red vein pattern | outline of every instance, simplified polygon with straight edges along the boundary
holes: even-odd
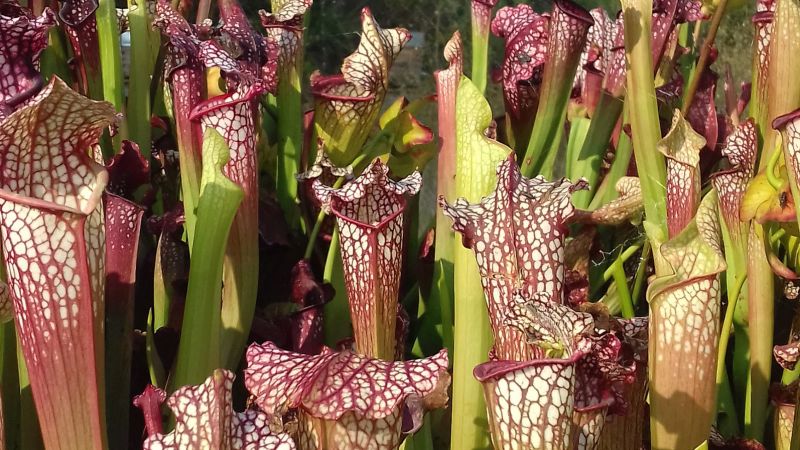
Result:
[[[706,439],[714,416],[716,392],[715,378],[720,322],[720,297],[719,274],[727,268],[721,249],[716,194],[706,196],[698,209],[695,219],[676,237],[660,246],[662,256],[672,270],[672,274],[656,278],[650,284],[647,295],[651,308],[649,338],[651,355],[655,355],[650,368],[650,402],[652,410],[659,410],[663,419],[653,424],[652,434],[658,434],[664,448],[694,448]],[[679,369],[685,375],[678,379],[670,374]],[[671,432],[679,429],[684,431],[680,433]]]
[[[619,225],[641,216],[643,209],[643,200],[640,181],[638,177],[621,177],[617,182],[615,186],[618,196],[617,198],[592,211],[590,216],[593,223],[607,225]]]
[[[133,398],[133,405],[141,410],[144,418],[146,432],[148,437],[157,434],[163,434],[163,427],[161,413],[161,405],[166,401],[167,395],[165,391],[152,385],[147,385],[142,393]]]
[[[563,303],[565,274],[564,263],[564,241],[568,231],[565,224],[575,212],[570,200],[572,192],[588,187],[584,181],[572,183],[565,179],[550,183],[541,177],[529,179],[523,177],[512,157],[502,162],[497,169],[498,184],[493,192],[476,205],[459,198],[452,206],[440,198],[444,214],[453,220],[453,228],[461,234],[464,245],[474,250],[480,271],[495,341],[494,348],[497,359],[523,361],[533,358],[535,351],[516,330],[502,324],[516,290],[521,289],[524,296],[531,296],[538,292],[547,293],[554,302]]]
[[[105,336],[99,334],[96,339],[106,339],[106,390],[117,394],[107,398],[106,413],[115,420],[108,420],[109,447],[124,446],[128,432],[127,426],[130,406],[130,377],[132,362],[135,289],[138,249],[143,208],[132,201],[135,189],[149,181],[149,165],[140,153],[137,144],[123,140],[121,152],[114,157],[107,167],[109,182],[103,200],[104,205],[106,250],[105,259]]]
[[[773,355],[780,366],[788,370],[794,370],[800,357],[800,342],[796,341],[785,345],[776,345],[773,350]]]
[[[5,281],[0,281],[0,323],[6,323],[14,319],[13,298],[12,300],[10,289],[8,285]]]
[[[580,67],[585,70],[577,72],[576,85],[583,89],[587,88],[592,72],[596,72],[603,77],[602,88],[615,97],[621,97],[624,93],[626,69],[624,46],[624,37],[623,20],[621,16],[612,19],[603,8],[596,8],[589,11],[594,22],[587,32],[586,44],[580,59]]]
[[[304,16],[312,4],[312,0],[282,0],[271,3],[275,6],[270,14],[263,10],[259,11],[261,23],[265,30],[268,45],[276,55],[277,70],[284,74],[288,74],[289,69],[295,66],[297,57],[302,49],[303,24]]]
[[[268,342],[261,345],[252,344],[247,352],[246,387],[256,398],[257,405],[268,414],[282,414],[286,411],[296,411],[300,422],[296,441],[300,450],[395,450],[401,442],[401,434],[415,431],[424,410],[442,407],[446,404],[450,378],[447,373],[448,361],[446,350],[442,350],[434,356],[414,361],[394,362],[368,358],[348,351],[336,352],[326,348],[321,354],[313,356],[298,354],[280,349]],[[408,414],[413,419],[411,428],[404,426],[403,415]]]
[[[592,338],[592,351],[578,362],[576,379],[575,408],[573,415],[573,436],[577,449],[594,449],[598,444],[609,413],[624,411],[626,406],[623,402],[629,385],[633,383],[635,378],[636,364],[623,365],[619,363],[623,343],[614,333],[606,333]]]
[[[704,138],[692,129],[691,125],[681,116],[680,111],[676,110],[673,117],[671,129],[667,134],[658,144],[658,149],[666,156],[667,166],[667,221],[670,239],[680,233],[691,221],[694,216],[700,200],[701,188],[700,183],[699,154],[706,142]]]
[[[192,203],[199,198],[201,174],[202,129],[200,124],[190,119],[190,114],[198,104],[202,102],[205,94],[206,82],[203,65],[198,56],[199,50],[192,27],[179,13],[174,10],[168,0],[159,0],[153,25],[159,28],[165,37],[165,53],[164,78],[167,82],[173,109],[177,142],[179,151],[181,180],[183,193],[183,200],[188,211],[194,211],[196,205]],[[190,234],[194,231],[189,229]]]
[[[648,366],[647,341],[649,322],[648,317],[635,317],[635,318],[619,320],[624,343],[623,344],[632,355],[634,365],[633,369],[633,380],[626,389],[615,389],[616,398],[613,407],[615,414],[608,416],[597,445],[597,450],[640,450],[644,431],[644,424],[647,419],[647,372]]]
[[[444,53],[445,59],[448,63],[448,68],[435,71],[437,103],[438,131],[439,149],[437,187],[438,194],[451,199],[454,186],[456,159],[456,95],[459,83],[463,74],[463,45],[460,33],[456,31],[445,46]]]
[[[730,233],[731,239],[738,243],[737,247],[746,248],[749,224],[741,220],[740,211],[747,186],[755,171],[755,165],[757,154],[757,134],[753,119],[748,119],[737,127],[726,139],[721,152],[727,158],[732,168],[716,173],[712,179],[712,183],[718,194],[721,215]]]
[[[693,100],[686,114],[686,119],[698,133],[704,137],[706,142],[706,148],[711,151],[716,152],[719,132],[719,126],[715,102],[716,89],[719,76],[714,71],[707,67],[702,74]]]
[[[759,117],[767,115],[769,61],[770,45],[774,24],[774,11],[765,9],[754,14],[752,18],[752,22],[754,27],[754,55],[753,66],[756,73],[754,80],[753,105],[758,111],[754,111],[754,118],[758,121],[759,125],[764,126],[765,121],[772,118],[765,118]]]
[[[167,404],[174,413],[176,420],[175,430],[166,435],[156,434],[149,437],[144,444],[144,450],[292,450],[296,448],[288,434],[282,433],[273,433],[270,428],[270,417],[263,412],[251,409],[238,413],[233,410],[232,389],[234,374],[225,370],[218,369],[200,386],[186,386],[179,389],[168,399]]]
[[[573,387],[575,376],[575,356],[564,360],[535,360],[524,362],[500,361],[491,361],[475,367],[474,375],[483,384],[484,394],[488,409],[493,446],[498,449],[532,448],[553,450],[570,448],[572,423],[571,418],[574,407]]]
[[[39,58],[43,50],[47,47],[48,39],[48,30],[56,24],[55,15],[49,8],[45,8],[43,13],[38,17],[33,16],[28,9],[8,0],[1,0],[0,5],[0,122],[13,111],[23,106],[36,95],[43,86],[42,76],[39,72]]]
[[[794,417],[798,384],[796,381],[788,385],[779,384],[773,385],[770,390],[771,403],[774,407],[773,426],[774,446],[775,450],[790,450],[790,446],[794,421]]]
[[[260,34],[255,32],[237,0],[220,0],[219,5],[220,19],[222,24],[218,40],[235,59],[245,72],[258,79],[266,91],[274,92],[277,86],[278,48]]]
[[[790,450],[790,446],[792,431],[794,427],[794,418],[796,405],[792,403],[783,403],[775,405],[774,422],[775,450]]]
[[[90,89],[94,89],[91,84],[101,76],[99,45],[95,13],[98,7],[98,0],[63,0],[59,14],[59,18],[64,25],[64,29],[70,41],[80,77],[81,87],[81,92],[88,95]]]
[[[297,352],[307,354],[317,354],[323,349],[323,306],[332,296],[333,292],[324,285],[316,281],[309,262],[301,259],[293,268],[291,273],[292,285],[291,298],[299,309],[292,317],[292,349]]]
[[[783,115],[777,118],[772,122],[772,126],[777,130],[781,131],[782,135],[783,152],[789,169],[789,173],[793,180],[796,187],[800,181],[800,108],[788,114]]]
[[[593,24],[593,16],[580,6],[568,0],[556,0],[550,20],[550,28],[547,36],[548,44],[547,54],[548,64],[559,64],[563,61],[580,59],[580,55],[585,47],[589,30]]]
[[[574,311],[568,307],[551,302],[547,294],[538,294],[530,300],[517,295],[515,304],[507,317],[507,322],[526,334],[531,341],[546,350],[555,352],[554,356],[521,362],[493,360],[475,367],[474,376],[482,383],[489,416],[489,425],[494,446],[498,449],[533,448],[542,449],[561,449],[572,448],[573,436],[573,415],[575,403],[575,387],[578,362],[590,348],[591,342],[582,338],[593,330],[593,320],[591,315]]]
[[[585,70],[579,70],[576,76],[575,86],[581,87],[582,92],[586,85],[589,69],[599,72],[602,78],[610,67],[613,52],[610,50],[614,47],[617,31],[617,26],[620,22],[615,19],[611,19],[607,11],[603,8],[595,8],[589,11],[594,23],[589,29],[587,33],[586,43],[580,58],[579,68],[584,68]]]
[[[262,77],[270,64],[259,57],[263,50],[242,15],[237,3],[233,0],[225,0],[226,18],[222,30],[230,35],[242,52],[240,59],[234,59],[233,55],[217,41],[204,41],[199,44],[199,54],[206,67],[219,67],[226,81],[228,92],[209,99],[197,105],[191,114],[191,119],[199,121],[203,129],[213,128],[223,136],[230,152],[230,159],[223,169],[223,173],[244,190],[244,199],[236,214],[229,236],[223,278],[223,299],[222,326],[236,331],[228,342],[223,342],[224,350],[231,358],[226,365],[234,368],[238,362],[237,356],[244,347],[255,308],[258,278],[253,270],[258,267],[258,190],[257,134],[258,108],[257,99],[267,87]]]
[[[491,15],[492,10],[499,0],[471,0],[471,14],[472,26],[476,28],[478,33],[485,35],[487,35],[490,29]]]
[[[677,36],[674,32],[677,24],[701,20],[703,16],[701,12],[702,3],[696,0],[655,0],[653,4],[652,31],[652,52],[654,65],[654,69],[658,68],[659,63],[667,48],[677,40]]]
[[[311,88],[315,98],[315,127],[318,135],[323,141],[331,159],[337,166],[346,166],[354,160],[371,132],[380,111],[388,86],[389,72],[394,60],[411,36],[407,30],[400,28],[382,29],[374,19],[369,8],[364,8],[361,13],[362,35],[357,50],[345,59],[341,68],[341,75],[325,76],[314,74],[311,79]]]
[[[547,56],[548,33],[550,22],[548,15],[538,14],[529,5],[522,4],[512,7],[504,7],[498,10],[490,25],[492,33],[505,41],[505,52],[502,67],[502,76],[504,99],[511,126],[515,135],[515,141],[525,146],[528,140],[538,105],[538,98],[542,72]]]
[[[113,123],[115,111],[110,104],[91,101],[70,90],[60,79],[55,78],[42,91],[34,103],[15,112],[0,124],[0,205],[4,255],[16,313],[16,321],[46,447],[57,450],[102,450],[105,439],[98,391],[102,385],[103,357],[102,333],[104,278],[103,258],[104,252],[102,193],[107,181],[107,172],[86,153],[97,141],[102,130]]]
[[[437,134],[439,148],[437,166],[437,196],[450,200],[455,197],[455,187],[457,143],[456,114],[456,97],[459,84],[463,75],[463,45],[460,31],[455,31],[445,46],[443,54],[449,66],[445,69],[437,70],[434,74],[436,85],[437,107]],[[442,271],[444,278],[448,277],[444,261],[451,260],[454,247],[454,234],[448,225],[448,220],[440,208],[437,208],[435,228],[436,232],[434,253],[436,272]],[[447,286],[444,293],[438,293],[440,297],[447,295],[453,296],[451,284]],[[438,282],[433,289],[440,289]]]
[[[313,188],[324,209],[331,212],[336,216],[340,237],[340,247],[357,351],[361,353],[384,359],[393,359],[395,354],[395,334],[400,277],[402,268],[405,200],[404,195],[416,195],[421,185],[421,175],[416,171],[404,179],[396,182],[388,177],[388,167],[377,158],[360,176],[338,189],[333,189],[315,180]]]
[[[591,68],[601,71],[605,75],[603,85],[604,89],[614,96],[619,97],[623,96],[626,86],[626,69],[624,39],[624,24],[621,16],[611,19],[604,10],[597,9],[590,11],[595,23],[588,33],[587,45],[580,62],[593,64]],[[652,38],[651,42],[652,48],[654,71],[660,66],[661,59],[667,47],[675,44],[677,37],[674,31],[677,24],[701,19],[700,3],[693,0],[659,0],[653,2]]]

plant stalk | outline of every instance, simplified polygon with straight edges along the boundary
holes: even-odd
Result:
[[[718,29],[726,9],[728,0],[719,0],[718,2],[706,36],[702,45],[699,57],[686,90],[683,102],[682,113],[685,116],[690,108],[701,79],[709,60]],[[696,27],[700,27],[701,21],[696,21]]]
[[[485,92],[488,76],[488,47],[491,17],[491,7],[481,0],[471,0],[471,51],[472,55],[471,78],[478,89],[481,93]]]
[[[640,178],[646,216],[646,220],[654,225],[651,229],[659,236],[649,236],[651,240],[655,239],[659,242],[663,242],[667,235],[666,208],[666,189],[665,185],[666,169],[664,157],[657,149],[656,145],[661,135],[654,85],[651,40],[652,0],[622,0],[625,34],[625,48],[628,67],[627,76],[627,104],[632,132],[632,145]],[[655,251],[657,274],[662,265]]]
[[[137,143],[142,154],[145,158],[149,157],[151,145],[151,106],[150,87],[154,68],[154,59],[151,53],[154,36],[151,29],[151,20],[145,0],[128,0],[130,32],[131,39],[130,72],[128,90],[127,114],[130,139]]]
[[[99,55],[102,71],[103,99],[113,104],[117,112],[124,112],[124,88],[119,33],[116,12],[116,6],[114,0],[99,0],[99,5],[96,11],[97,32],[99,48]],[[127,138],[127,123],[123,117],[118,123],[119,131],[114,138],[114,153],[118,151],[122,139]],[[143,151],[149,150],[149,141],[146,146],[142,147]]]
[[[287,222],[291,228],[300,228],[300,213],[297,201],[298,197],[298,183],[295,177],[299,170],[302,151],[303,135],[302,120],[301,87],[300,75],[302,74],[303,49],[299,43],[294,62],[282,71],[279,80],[277,98],[278,165],[276,177],[277,189],[277,196]]]
[[[232,222],[244,195],[242,189],[222,174],[221,169],[229,158],[229,150],[221,135],[209,127],[204,135],[203,162],[203,172],[200,197],[197,209],[197,226],[195,230],[195,238],[204,245],[197,245],[192,254],[183,323],[174,372],[170,380],[170,390],[187,385],[201,384],[215,369],[221,367],[222,357],[220,353],[221,318],[220,305],[224,257]]]
[[[773,357],[772,353],[774,320],[774,277],[766,255],[766,236],[763,226],[753,221],[751,225],[748,248],[747,279],[749,305],[748,314],[750,345],[750,360],[744,416],[744,432],[746,437],[762,441],[768,413],[770,377]]]

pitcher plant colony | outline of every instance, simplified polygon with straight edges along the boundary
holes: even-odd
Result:
[[[0,274],[0,449],[38,450],[352,450],[515,449],[589,450],[800,449],[798,410],[800,366],[800,229],[800,0],[758,0],[753,18],[752,80],[737,80],[717,60],[715,38],[729,0],[631,0],[592,10],[567,0],[537,4],[463,0],[472,17],[470,31],[453,29],[428,96],[408,99],[389,88],[392,67],[413,34],[404,28],[384,28],[368,7],[361,10],[359,42],[336,74],[306,73],[304,36],[313,20],[312,0],[270,0],[255,16],[234,0],[127,0],[0,0],[0,232],[3,256]],[[502,105],[493,111],[483,94],[492,82],[502,89]],[[491,39],[502,45],[499,67],[490,67]]]

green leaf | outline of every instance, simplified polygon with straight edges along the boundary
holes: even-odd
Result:
[[[379,124],[383,132],[389,133],[391,135],[388,147],[389,154],[387,162],[393,175],[399,177],[405,177],[417,170],[422,171],[425,165],[436,155],[437,147],[432,130],[417,119],[413,114],[418,114],[420,110],[433,104],[429,98],[418,99],[410,103],[403,97],[399,97],[379,118]]]
[[[233,219],[244,195],[240,187],[222,174],[222,169],[229,159],[229,149],[221,135],[210,127],[203,135],[203,167],[197,213],[197,221],[194,239],[202,244],[195,247],[192,253],[184,317],[174,374],[170,380],[171,391],[181,386],[201,384],[221,364],[220,345],[221,319],[220,308],[222,281],[222,269],[226,246]]]
[[[655,149],[661,135],[654,85],[651,40],[652,2],[647,0],[622,0],[624,22],[626,59],[628,63],[626,104],[632,132],[632,142],[637,167],[641,182],[647,221],[654,225],[648,232],[650,239],[663,240],[667,234],[666,211],[665,165],[663,155]],[[658,273],[661,268],[660,262],[656,260]]]
[[[126,113],[130,130],[130,139],[137,143],[145,156],[149,155],[151,143],[151,127],[150,123],[151,115],[151,81],[155,65],[154,57],[151,53],[153,45],[157,46],[160,40],[159,35],[152,30],[152,17],[149,16],[147,3],[151,0],[128,0],[128,19],[130,26],[131,43],[130,48],[130,70]]]
[[[301,162],[303,139],[303,126],[302,91],[301,82],[304,57],[303,44],[303,27],[297,25],[302,23],[311,2],[272,0],[272,13],[260,12],[262,24],[265,28],[268,45],[277,47],[277,62],[278,82],[276,98],[277,114],[277,165],[276,188],[277,197],[288,223],[292,228],[301,226],[297,198],[297,182],[295,178]]]
[[[118,113],[124,111],[124,88],[118,23],[115,2],[111,0],[99,0],[99,5],[96,11],[97,32],[100,62],[102,70],[103,99],[113,104]],[[126,138],[127,130],[125,120],[121,119],[119,123],[120,133],[115,136],[115,152],[119,150],[119,144],[122,138]],[[149,149],[149,141],[142,149]]]
[[[482,424],[486,424],[486,415],[481,386],[472,376],[473,368],[486,360],[490,344],[490,326],[478,267],[472,251],[457,244],[454,254],[455,306],[454,323],[453,393],[452,398],[453,416],[461,419],[453,421],[451,449],[456,450],[488,447],[488,431]],[[455,195],[474,203],[492,191],[496,183],[496,166],[511,153],[511,149],[485,136],[484,131],[491,125],[492,115],[489,105],[473,82],[464,76],[459,85],[456,103],[456,131],[457,139]]]
[[[551,172],[555,154],[560,144],[574,77],[585,45],[587,32],[593,21],[588,12],[578,5],[568,0],[554,1],[548,36],[548,58],[543,71],[539,102],[531,135],[521,166],[523,175],[529,178],[541,172]]]

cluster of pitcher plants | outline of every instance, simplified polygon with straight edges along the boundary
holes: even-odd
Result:
[[[542,12],[525,3],[499,7],[496,0],[472,0],[470,39],[453,30],[430,96],[409,99],[389,91],[390,71],[412,34],[404,28],[382,28],[369,8],[362,11],[359,43],[336,74],[305,76],[304,40],[313,0],[272,0],[253,18],[234,0],[130,0],[124,10],[109,0],[0,0],[0,229],[3,259],[0,288],[0,449],[45,450],[164,449],[184,450],[603,449],[800,449],[800,431],[795,431],[800,351],[800,280],[800,0],[759,0],[753,20],[752,80],[737,80],[717,63],[714,42],[728,0],[623,0],[614,12],[556,0]],[[482,94],[490,81],[502,86],[504,111],[492,110]],[[500,67],[488,68],[489,38],[505,44]]]

